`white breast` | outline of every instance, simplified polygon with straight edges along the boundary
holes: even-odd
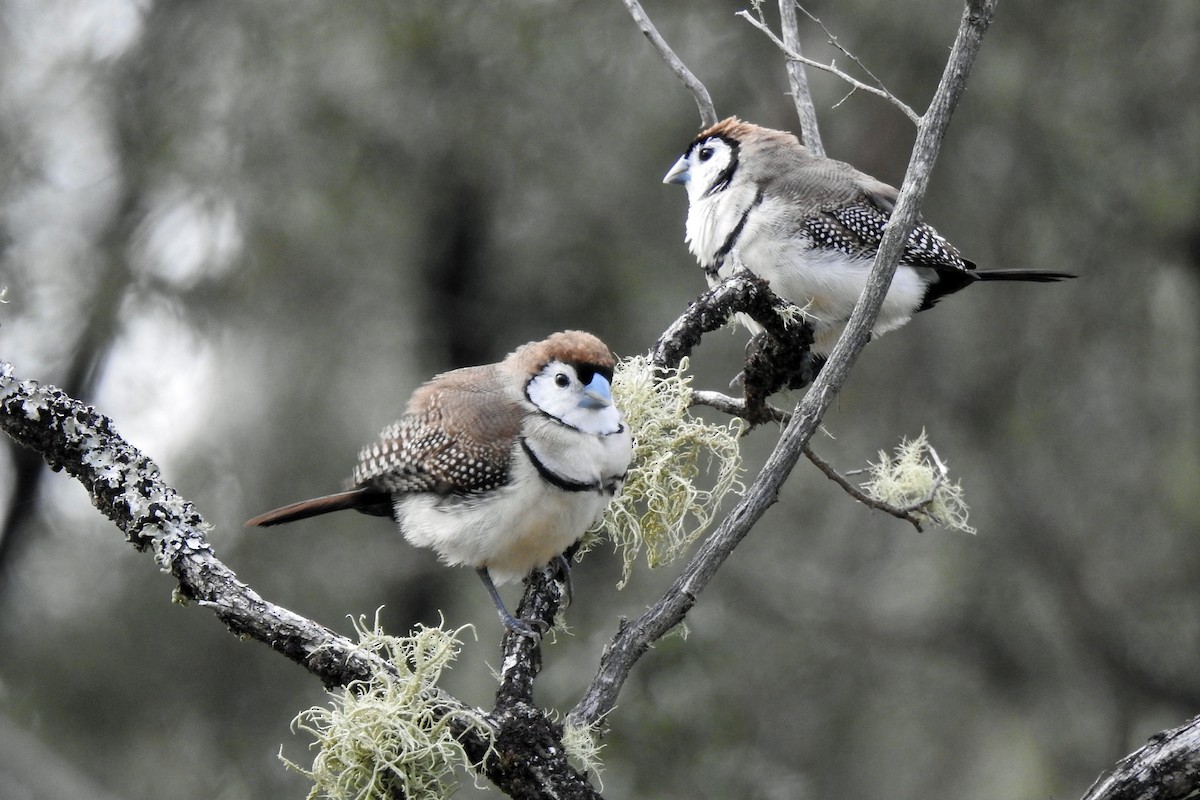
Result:
[[[487,568],[496,585],[524,578],[532,568],[543,566],[580,538],[599,518],[615,492],[599,490],[568,491],[547,482],[520,449],[514,456],[511,483],[500,489],[477,498],[439,497],[427,494],[400,496],[394,506],[400,529],[409,543],[434,550],[445,564]],[[545,467],[569,481],[618,488],[631,457],[632,445],[628,431],[603,437],[585,434],[538,415],[525,425],[524,438]]]
[[[747,210],[754,202],[755,190],[750,186],[731,187],[710,196],[695,197],[690,204],[685,225],[686,239],[689,249],[704,268],[714,266],[716,254],[725,244]]]

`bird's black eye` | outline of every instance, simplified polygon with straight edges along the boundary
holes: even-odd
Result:
[[[704,162],[710,159],[714,154],[714,149],[710,146],[703,146],[698,153],[698,157],[701,162]]]
[[[566,373],[560,372],[556,374],[554,379],[557,386],[565,388],[570,385],[570,378]]]

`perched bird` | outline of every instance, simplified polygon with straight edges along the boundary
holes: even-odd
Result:
[[[828,356],[861,294],[899,191],[843,162],[813,155],[793,134],[753,125],[731,117],[699,133],[664,177],[664,182],[684,185],[689,199],[685,239],[713,286],[742,267],[766,281],[779,297],[803,309],[814,331],[813,356]],[[939,299],[977,281],[1057,281],[1075,276],[1066,273],[1023,269],[980,271],[930,225],[919,220],[911,233],[872,331],[875,337],[905,324],[914,313],[931,308]]]
[[[562,554],[594,523],[622,486],[632,453],[632,436],[610,394],[615,360],[605,343],[589,333],[568,330],[520,347],[498,363],[458,369],[438,375],[415,391],[402,418],[361,451],[349,490],[285,506],[250,519],[245,526],[269,526],[345,509],[392,517],[409,543],[434,550],[445,564],[473,566],[482,579],[506,628],[524,635],[538,635],[530,625],[508,613],[495,586],[525,577],[532,569],[557,561],[569,581],[569,568]]]

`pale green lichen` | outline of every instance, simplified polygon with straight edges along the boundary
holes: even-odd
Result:
[[[628,581],[634,564],[644,547],[648,564],[653,568],[671,562],[709,528],[726,493],[742,490],[739,439],[744,424],[739,420],[722,425],[709,423],[689,413],[692,392],[685,358],[678,368],[657,375],[645,357],[631,357],[618,363],[612,387],[615,401],[624,414],[634,438],[634,456],[622,491],[609,507],[599,526],[622,552],[624,565],[621,587]],[[709,488],[698,485],[702,474]]]
[[[790,303],[786,303],[776,309],[776,313],[782,321],[785,327],[790,327],[806,323],[813,319],[808,313],[812,304],[811,301],[802,306]]]
[[[946,466],[929,443],[925,431],[913,440],[903,439],[891,458],[882,450],[879,454],[880,461],[869,465],[867,482],[862,485],[863,491],[869,496],[894,508],[908,511],[923,522],[928,521],[945,528],[973,534],[977,531],[968,524],[969,509],[965,503],[963,490],[959,484],[950,480]]]
[[[303,711],[292,721],[293,730],[309,733],[317,740],[310,746],[318,750],[311,769],[306,769],[280,756],[288,767],[300,772],[314,782],[308,799],[367,800],[390,797],[395,786],[410,800],[438,800],[452,794],[455,788],[454,770],[474,766],[453,733],[453,722],[473,727],[490,740],[495,734],[480,712],[448,711],[433,700],[433,690],[441,674],[456,657],[461,647],[460,636],[469,625],[454,631],[420,626],[410,637],[385,636],[377,620],[369,630],[364,617],[354,622],[363,649],[390,662],[398,673],[376,674],[370,681],[356,682],[332,692],[329,707],[319,706]]]
[[[599,781],[603,766],[600,756],[600,752],[604,746],[599,740],[600,722],[590,726],[577,726],[565,723],[563,730],[562,743],[567,756],[583,772],[591,772]]]

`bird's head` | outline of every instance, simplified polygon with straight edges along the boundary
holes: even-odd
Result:
[[[690,202],[719,194],[736,181],[758,184],[768,180],[784,165],[809,159],[810,155],[793,134],[763,127],[730,117],[700,132],[663,178],[663,182],[683,185],[687,189]]]
[[[684,186],[688,193],[689,201],[693,202],[702,197],[714,195],[728,186],[738,166],[740,140],[735,135],[737,125],[743,125],[734,117],[700,132],[663,178],[663,183],[672,183]]]
[[[586,433],[607,434],[615,432],[622,427],[621,414],[612,401],[611,388],[615,359],[607,346],[594,335],[579,331],[567,331],[554,334],[543,341],[527,344],[510,355],[509,360],[520,366],[527,376],[525,394],[529,401],[545,414]]]

